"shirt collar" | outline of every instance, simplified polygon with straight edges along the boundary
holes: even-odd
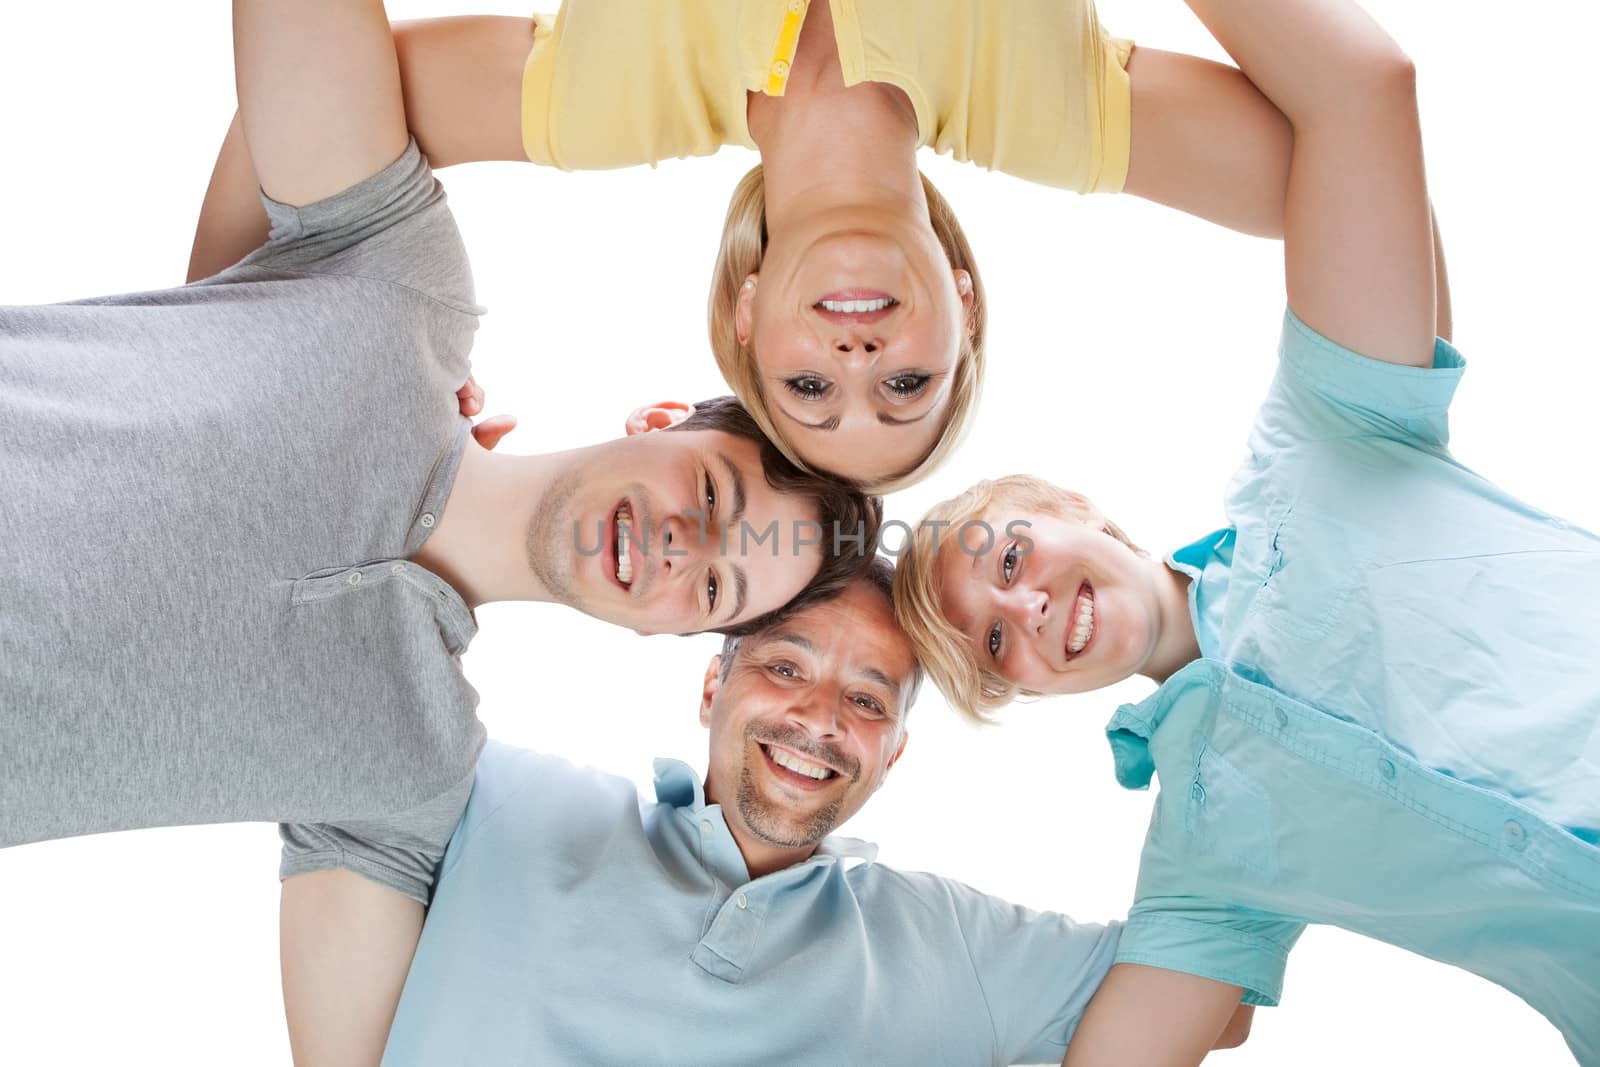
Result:
[[[655,792],[658,802],[697,814],[707,807],[702,779],[694,769],[682,761],[669,758],[656,758],[653,763]],[[875,844],[842,835],[831,835],[820,843],[814,855],[805,862],[809,863],[821,860],[829,860],[843,864],[844,860],[855,860],[866,863],[874,863],[879,849]]]
[[[1123,704],[1105,729],[1113,754],[1115,774],[1120,784],[1129,789],[1147,789],[1156,769],[1148,743],[1179,694],[1198,676],[1211,674],[1215,668],[1203,658],[1185,665],[1149,696],[1136,704]],[[1188,604],[1191,621],[1198,639],[1203,632],[1199,601],[1206,564],[1229,547],[1235,535],[1233,527],[1226,527],[1207,534],[1171,553],[1164,561],[1170,569],[1189,577]]]
[[[1208,561],[1232,542],[1236,531],[1231,527],[1226,527],[1210,533],[1172,552],[1165,560],[1167,566],[1187,576],[1197,583],[1202,577],[1205,566]],[[1194,602],[1194,597],[1191,586],[1191,610]]]

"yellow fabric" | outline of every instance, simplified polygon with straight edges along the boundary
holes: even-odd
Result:
[[[915,108],[923,146],[1025,179],[1083,192],[1120,190],[1126,177],[1131,103],[1125,68],[1132,44],[1104,33],[1091,0],[830,0],[840,60],[846,85],[876,80],[904,90]],[[536,16],[535,44],[525,67],[522,91],[523,143],[530,161],[569,170],[613,168],[713,153],[728,144],[754,148],[746,122],[746,93],[782,94],[809,0],[566,0],[557,17]]]

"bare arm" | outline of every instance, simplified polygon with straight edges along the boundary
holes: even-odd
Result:
[[[330,196],[374,175],[400,156],[408,141],[395,52],[381,0],[236,0],[233,7],[234,51],[240,125],[264,192],[289,205],[305,205]]]
[[[408,127],[434,168],[481,160],[524,160],[520,128],[520,79],[533,38],[533,20],[513,17],[475,16],[394,23],[392,30]],[[237,117],[226,134],[200,214],[187,275],[189,282],[219,272],[266,241],[268,225],[257,195],[257,172]]]
[[[1188,0],[1192,8],[1253,83],[1288,119],[1295,135],[1285,202],[1285,260],[1289,304],[1312,328],[1351,349],[1390,363],[1430,366],[1436,326],[1434,248],[1412,62],[1383,30],[1349,0]]]
[[[1127,65],[1132,100],[1130,160],[1124,191],[1245,233],[1272,238],[1283,237],[1284,206],[1294,134],[1285,116],[1237,69],[1193,56],[1136,46]]]
[[[1239,1005],[1242,988],[1174,971],[1128,963],[1114,965],[1091,1001],[1071,1042],[1062,1067],[1124,1067],[1130,1063],[1146,1067],[1195,1067],[1213,1048],[1237,1047],[1247,1037],[1252,1010]]]
[[[354,1067],[379,1064],[424,920],[422,905],[343,868],[293,876],[283,884],[280,921],[280,948],[284,1001],[293,1058],[297,1067]]]

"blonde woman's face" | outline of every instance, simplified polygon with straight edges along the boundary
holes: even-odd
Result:
[[[993,504],[977,524],[965,524],[942,542],[936,564],[938,596],[943,615],[963,633],[979,665],[1026,689],[1042,693],[1081,693],[1111,685],[1137,673],[1154,652],[1159,634],[1159,601],[1149,562],[1103,530],[1103,517],[1091,510],[1080,518],[1066,518]]]
[[[933,233],[895,233],[893,220],[875,225],[847,226],[770,241],[759,272],[747,278],[739,294],[736,323],[741,342],[751,346],[771,416],[796,452],[811,466],[863,482],[880,481],[914,467],[932,448],[945,428],[957,362],[972,300],[972,282],[966,271],[953,269]]]

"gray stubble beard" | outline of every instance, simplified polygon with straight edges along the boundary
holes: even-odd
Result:
[[[756,786],[749,762],[742,763],[735,802],[743,822],[763,843],[782,848],[800,848],[817,844],[837,827],[844,796],[837,797],[815,812],[797,829],[791,829],[793,824],[782,816],[782,807],[769,802]],[[763,740],[776,741],[804,752],[810,747],[796,737],[779,736],[758,738],[755,723],[746,728],[746,740],[758,744]],[[830,752],[826,758],[837,765],[844,765],[851,781],[859,777],[860,768],[842,752]]]

